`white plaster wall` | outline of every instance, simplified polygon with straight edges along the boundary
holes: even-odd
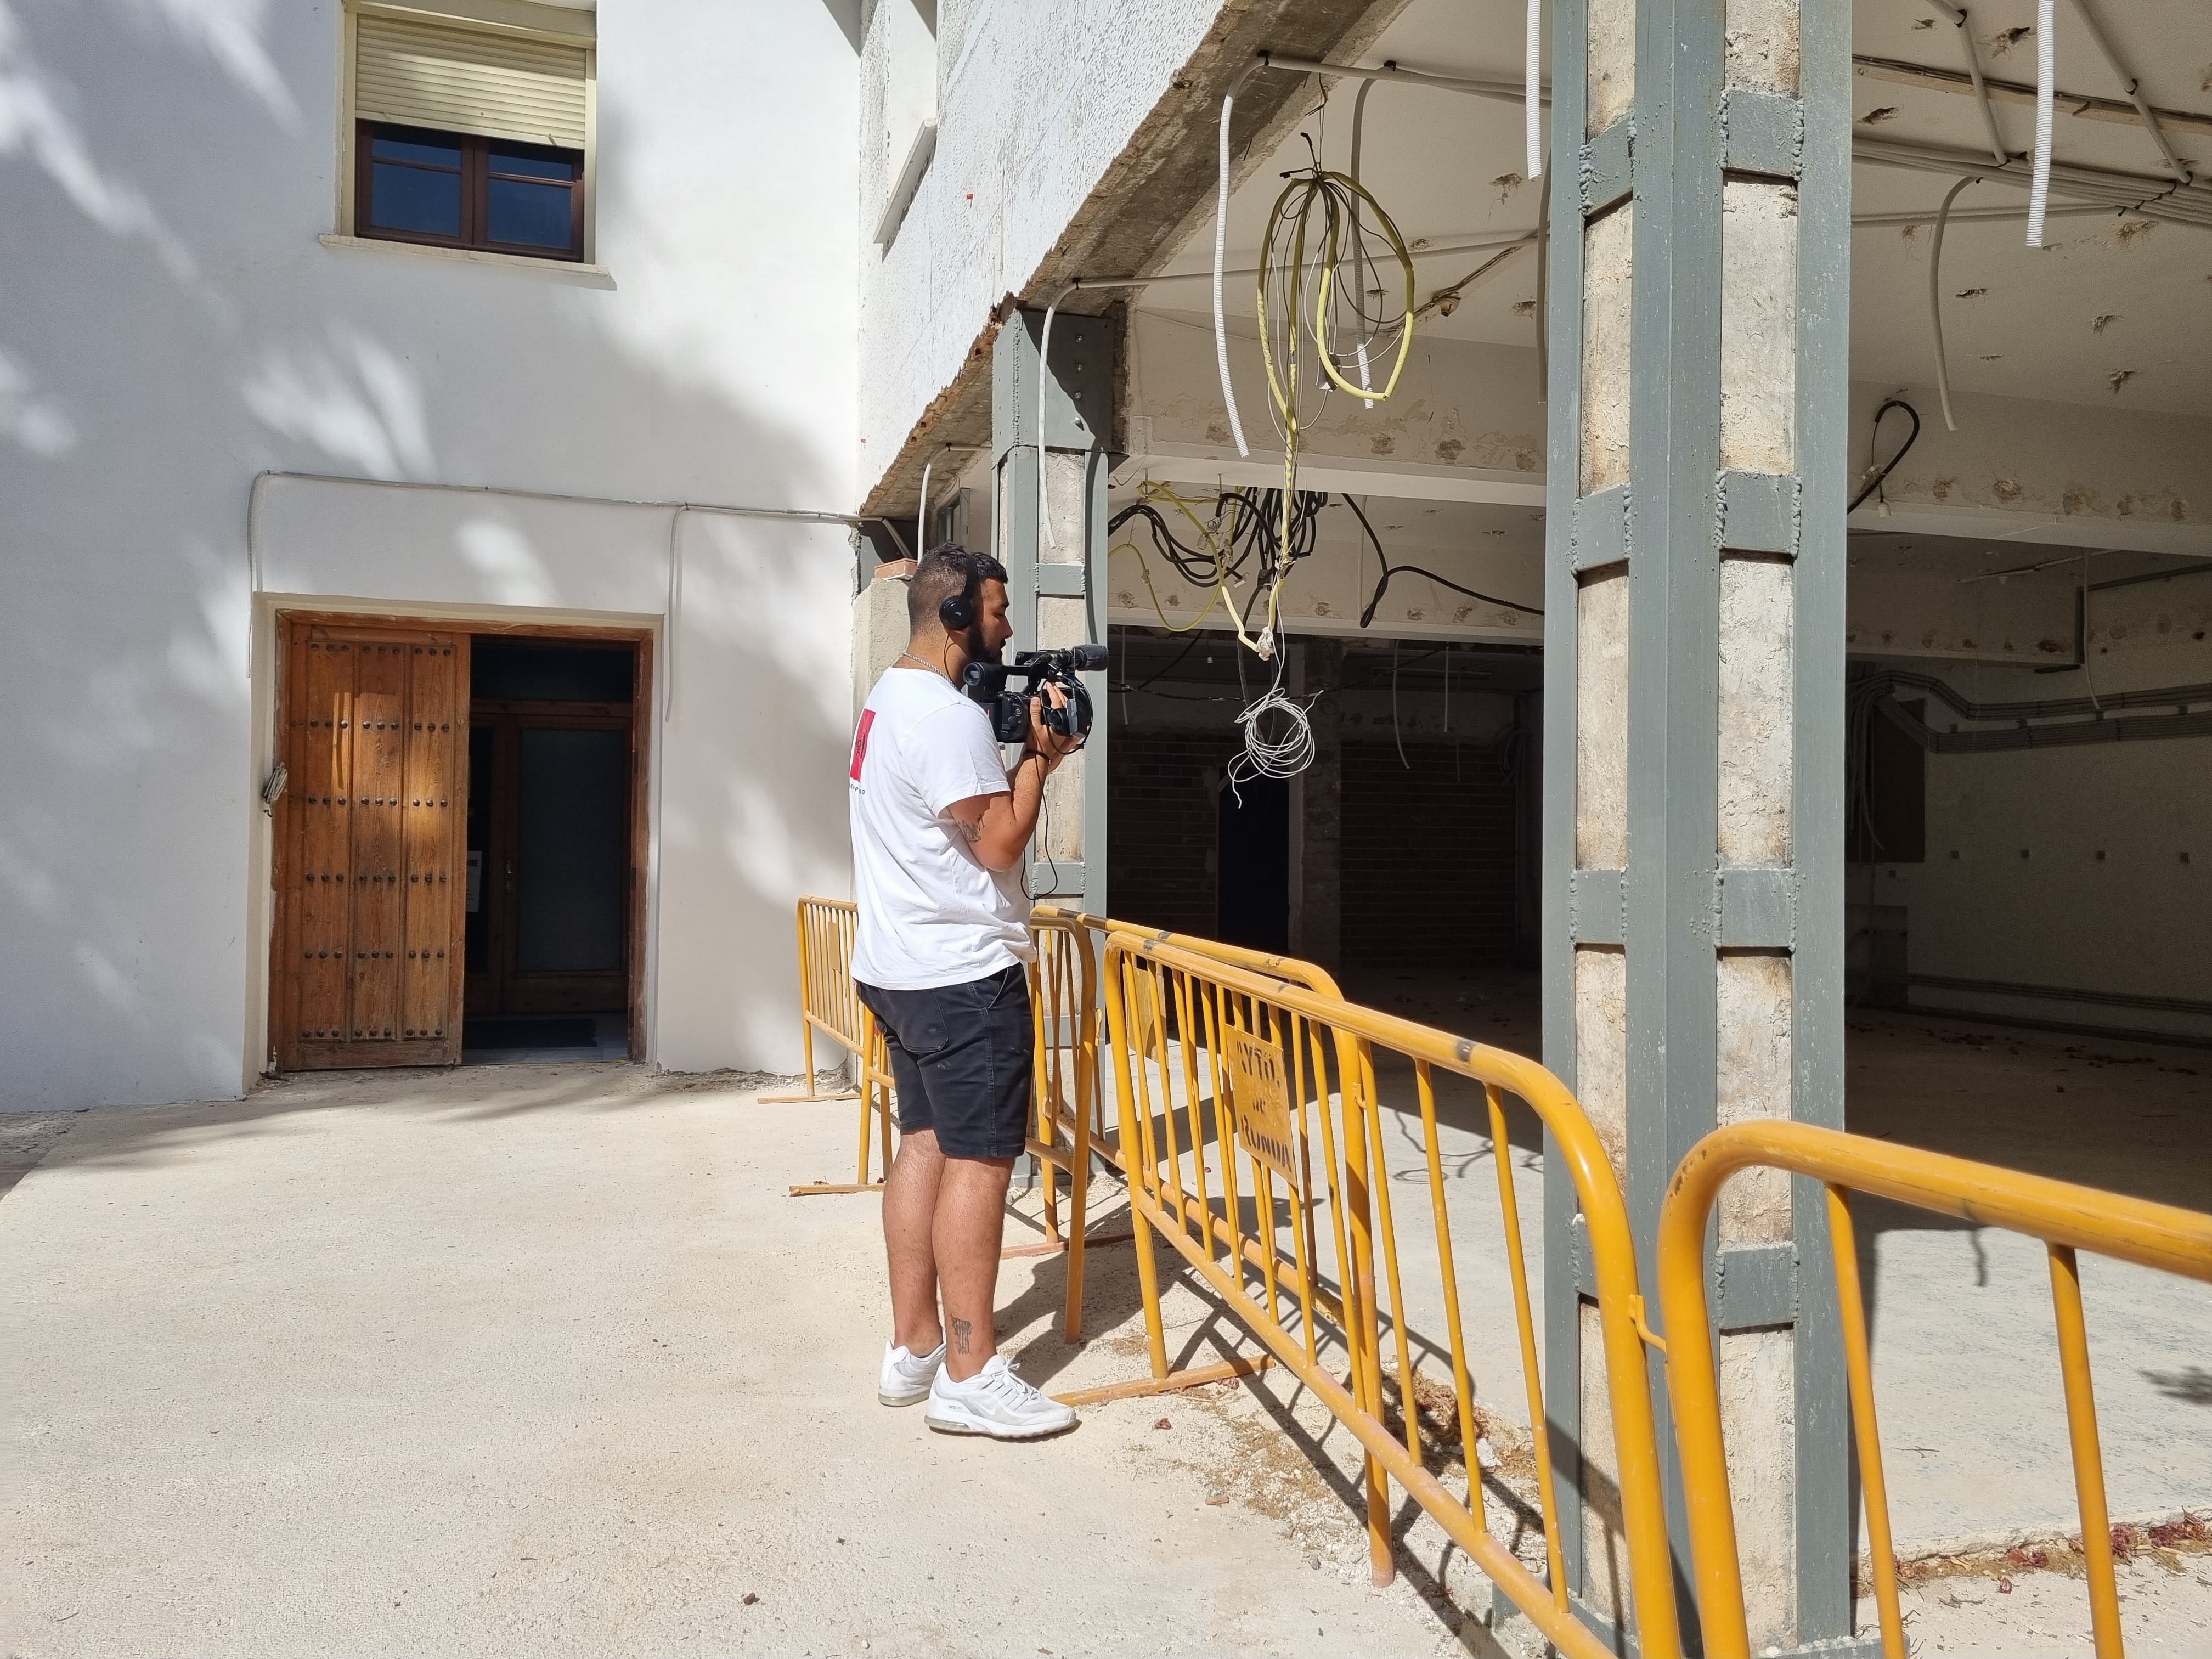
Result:
[[[235,1095],[259,1066],[267,846],[255,794],[266,759],[268,600],[249,598],[248,488],[264,470],[841,510],[852,502],[854,234],[837,204],[854,199],[855,58],[831,9],[755,0],[703,11],[675,0],[625,0],[600,20],[597,256],[611,278],[317,244],[335,225],[339,11],[327,0],[276,5],[9,0],[0,12],[0,1103],[22,1108]],[[796,1066],[787,905],[803,886],[844,890],[839,763],[845,741],[850,557],[837,531],[698,518],[686,521],[676,704],[665,736],[652,1018],[653,1057],[671,1066]],[[351,600],[660,624],[667,607],[669,514],[357,490],[284,493],[264,498],[263,587],[324,606]]]
[[[930,402],[954,379],[996,303],[1024,286],[1088,195],[1203,40],[1221,8],[1218,0],[1080,0],[1043,6],[1034,0],[939,0],[938,40],[939,139],[934,160],[891,247],[860,249],[861,398],[860,481],[864,490],[884,471]],[[872,229],[904,151],[874,133],[864,133],[858,192],[861,220]],[[871,109],[891,106],[883,87],[893,73],[895,12],[914,0],[878,0],[863,54]]]
[[[1854,526],[1960,535],[1986,535],[2063,545],[2129,546],[2157,552],[2212,555],[2212,420],[2175,414],[1954,392],[1957,432],[1946,429],[1935,389],[1853,385],[1850,400],[1851,464],[1855,471],[1893,453],[1911,423],[1899,414],[1887,416],[1876,449],[1869,449],[1874,414],[1882,399],[1893,394],[1913,404],[1923,420],[1921,436],[1883,484],[1892,516],[1881,521],[1871,501],[1852,518]]]
[[[1854,867],[1849,896],[1907,908],[1909,969],[1919,974],[2212,1001],[2212,739],[2195,738],[1927,757],[1926,862]],[[2212,682],[2212,643],[2184,635],[2130,648],[2104,639],[2102,625],[2091,639],[2100,691]],[[2084,696],[2081,675],[2037,676],[2022,670],[1943,664],[1933,668],[1977,700]],[[2097,616],[2154,640],[2157,616],[2181,601],[2194,583],[2149,584],[2097,595]],[[2057,1005],[2005,1011],[2143,1029],[2172,1025],[2142,1010]],[[1931,704],[1928,717],[1948,725],[1948,713]]]

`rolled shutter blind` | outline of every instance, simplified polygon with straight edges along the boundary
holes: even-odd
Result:
[[[357,17],[355,103],[358,118],[581,149],[586,145],[586,54],[582,48],[529,39],[365,15]]]

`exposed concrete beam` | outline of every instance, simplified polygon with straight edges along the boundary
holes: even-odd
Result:
[[[1966,72],[1862,54],[1853,58],[1855,76],[1972,96],[1975,90]],[[2134,126],[2142,118],[2131,101],[2062,91],[2057,91],[2054,100],[2061,114]],[[2152,114],[2166,128],[2212,135],[2212,114],[2150,106]],[[2033,86],[1985,78],[1986,92],[1992,101],[2033,106],[2036,96]]]
[[[1504,473],[1489,470],[1394,461],[1373,461],[1354,456],[1316,455],[1300,459],[1299,489],[1415,500],[1491,503],[1542,508],[1546,501],[1543,474]],[[1285,470],[1280,453],[1255,449],[1249,459],[1236,457],[1233,449],[1162,443],[1144,446],[1117,469],[1116,483],[1146,477],[1165,482],[1207,486],[1279,488]]]
[[[1201,47],[1171,76],[1166,90],[1017,295],[1046,303],[1078,276],[1139,272],[1158,263],[1211,216],[1216,183],[1214,131],[1223,97],[1231,83],[1262,49],[1308,58],[1353,56],[1365,50],[1401,13],[1408,0],[1227,0]],[[956,379],[930,403],[867,497],[866,513],[908,514],[915,509],[923,463],[943,444],[985,446],[991,439],[991,350],[1006,305],[979,319],[976,337]],[[1231,127],[1237,182],[1266,162],[1310,108],[1311,82],[1289,75],[1255,75],[1238,95]]]
[[[1969,505],[1892,501],[1887,517],[1871,501],[1850,515],[1847,522],[1852,529],[1886,533],[1920,534],[2113,551],[2127,550],[2178,556],[2212,556],[2212,526],[2156,520],[2145,516],[2111,518],[2085,514],[2063,515],[2013,511]]]

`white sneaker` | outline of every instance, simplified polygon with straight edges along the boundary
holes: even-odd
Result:
[[[879,1377],[878,1398],[882,1405],[902,1407],[920,1402],[929,1395],[932,1383],[941,1368],[945,1352],[943,1341],[928,1355],[915,1356],[904,1347],[887,1345]]]
[[[978,1374],[964,1382],[956,1382],[941,1370],[931,1385],[925,1421],[930,1428],[945,1433],[981,1435],[1005,1440],[1030,1440],[1073,1429],[1079,1420],[1076,1411],[1046,1396],[1020,1378],[1015,1367],[1001,1354],[994,1354]]]

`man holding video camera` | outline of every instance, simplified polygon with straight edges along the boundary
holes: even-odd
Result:
[[[878,1400],[890,1406],[928,1402],[925,1421],[937,1431],[1024,1441],[1073,1427],[1077,1415],[1024,1382],[995,1346],[993,1317],[1004,1206],[1014,1161],[1025,1149],[1031,1097],[1033,1030],[1025,964],[1033,957],[1020,868],[1038,819],[1046,776],[1082,742],[1065,690],[1047,680],[1029,700],[1020,758],[1006,769],[991,712],[963,691],[969,663],[996,665],[1010,636],[1005,568],[994,558],[951,544],[929,551],[909,581],[908,647],[872,690],[856,730],[848,782],[859,918],[852,969],[860,996],[887,1036],[902,1134],[882,1202],[895,1328],[880,1369]]]

